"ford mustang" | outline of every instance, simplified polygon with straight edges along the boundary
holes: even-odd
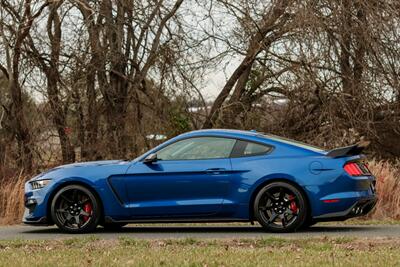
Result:
[[[366,157],[361,154],[363,146],[359,144],[328,151],[298,142],[253,131],[225,130],[212,129],[189,132],[171,139],[133,160],[127,161],[119,160],[86,162],[60,166],[40,174],[25,184],[25,210],[23,223],[35,225],[57,225],[61,230],[72,233],[84,233],[92,231],[99,225],[108,228],[118,228],[130,223],[163,222],[209,222],[258,221],[265,230],[273,232],[289,232],[310,226],[320,221],[343,220],[368,213],[376,204],[375,179],[364,162]]]

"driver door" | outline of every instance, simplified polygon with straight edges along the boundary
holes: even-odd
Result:
[[[157,160],[150,163],[138,162],[129,169],[125,181],[132,217],[137,218],[190,217],[210,215],[216,214],[221,209],[223,201],[229,191],[230,186],[231,166],[229,156],[236,141],[235,139],[215,137],[196,137],[178,141],[157,151]]]

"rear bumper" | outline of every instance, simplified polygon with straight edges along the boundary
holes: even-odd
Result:
[[[345,220],[347,219],[365,215],[369,213],[374,207],[376,204],[377,200],[377,196],[376,195],[369,197],[360,199],[355,202],[351,207],[343,211],[339,212],[329,213],[314,217],[313,218],[314,220],[319,221],[338,221]]]

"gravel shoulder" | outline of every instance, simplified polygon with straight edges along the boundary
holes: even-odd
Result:
[[[141,239],[160,239],[183,238],[217,239],[236,238],[267,238],[271,237],[284,238],[309,238],[332,237],[343,237],[372,238],[385,237],[400,238],[400,225],[393,225],[387,224],[381,225],[377,224],[365,225],[341,224],[325,224],[317,225],[305,230],[294,233],[277,234],[264,232],[259,225],[252,226],[248,224],[205,224],[181,225],[177,224],[167,225],[155,225],[151,224],[143,225],[139,225],[131,224],[118,231],[107,231],[102,228],[98,228],[96,232],[85,235],[80,235],[66,234],[61,232],[55,227],[38,227],[22,225],[4,226],[0,227],[0,240],[37,240],[60,239],[74,238],[91,236],[103,239],[117,239],[121,237],[125,237]]]

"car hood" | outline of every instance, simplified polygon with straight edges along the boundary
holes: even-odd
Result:
[[[101,168],[106,174],[108,169],[112,170],[125,169],[129,166],[130,162],[122,160],[104,160],[100,161],[94,161],[75,163],[58,166],[41,173],[30,180],[52,178],[56,178],[60,177],[61,178],[67,176],[70,174],[85,173],[85,171],[90,172],[96,169]]]
[[[53,169],[66,168],[73,168],[80,167],[95,166],[112,165],[119,164],[123,164],[127,162],[123,160],[104,160],[100,161],[95,161],[83,162],[68,164],[59,166]]]

